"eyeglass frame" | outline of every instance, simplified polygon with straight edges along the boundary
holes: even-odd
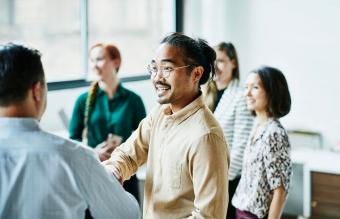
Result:
[[[191,66],[193,65],[188,65],[176,67],[167,67],[172,69],[166,70],[163,68],[156,69],[158,70],[154,72],[151,69],[151,65],[152,65],[151,63],[147,65],[147,70],[150,75],[151,78],[155,78],[157,76],[158,72],[161,72],[163,77],[166,78],[168,78],[170,75],[170,73],[177,69],[184,68],[186,68]],[[160,65],[162,66],[160,67],[166,67],[164,66]]]

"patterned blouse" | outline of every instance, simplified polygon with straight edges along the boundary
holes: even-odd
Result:
[[[253,138],[256,128],[258,125],[258,121],[255,122],[254,126],[244,153],[243,166],[241,179],[231,203],[237,208],[241,210],[250,212],[260,218],[265,217],[269,212],[269,208],[273,197],[273,193],[272,191],[282,185],[287,193],[289,189],[290,180],[292,172],[292,164],[290,154],[290,145],[287,134],[285,130],[277,119],[269,119],[263,126],[256,138]]]

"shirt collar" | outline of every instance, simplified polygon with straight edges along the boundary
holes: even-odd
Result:
[[[231,87],[235,87],[239,86],[239,80],[237,79],[232,79],[229,85],[227,86]]]
[[[259,139],[262,138],[262,137],[267,130],[268,132],[268,127],[272,122],[276,120],[275,118],[270,117],[261,128],[260,127],[259,134],[256,136],[254,136],[253,142],[255,142]],[[255,117],[254,126],[254,127],[252,131],[251,135],[252,137],[255,133],[256,128],[259,124],[259,120],[256,118]]]
[[[1,131],[6,130],[10,130],[8,129],[15,130],[29,130],[31,131],[40,130],[40,128],[38,120],[33,118],[29,118],[7,117],[0,117],[0,129]]]
[[[123,87],[121,83],[119,83],[117,89],[116,93],[114,94],[113,99],[123,97],[125,97],[127,93],[127,90]],[[98,91],[98,95],[103,96],[101,95],[106,95],[106,94],[99,86]]]
[[[224,89],[229,90],[233,90],[237,88],[239,84],[239,80],[238,79],[235,79],[231,80],[227,87]]]
[[[180,110],[174,113],[172,111],[169,104],[165,105],[163,109],[163,112],[166,118],[175,121],[179,124],[186,119],[192,115],[196,112],[201,108],[205,106],[204,103],[201,93],[200,96],[196,98],[196,99],[186,106]]]

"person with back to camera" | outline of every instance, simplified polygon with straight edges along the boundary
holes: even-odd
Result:
[[[15,44],[0,45],[0,219],[7,219],[84,219],[86,209],[89,209],[94,218],[100,219],[115,218],[138,219],[140,214],[138,203],[132,196],[126,192],[114,176],[108,173],[100,163],[96,154],[93,150],[80,144],[46,132],[40,128],[39,122],[45,110],[47,101],[47,85],[39,51]]]
[[[263,66],[253,71],[247,78],[245,92],[248,108],[256,114],[256,119],[246,148],[244,154],[243,166],[241,179],[231,203],[237,208],[237,219],[249,218],[250,219],[260,218],[279,219],[282,213],[287,195],[290,183],[292,171],[292,164],[290,154],[291,149],[287,133],[278,120],[289,113],[291,106],[291,99],[286,79],[280,70],[270,67]]]
[[[146,176],[144,192],[143,214],[144,218],[209,218],[222,219],[226,217],[228,201],[228,170],[229,160],[228,147],[219,124],[203,101],[199,85],[203,84],[209,79],[210,73],[214,73],[215,51],[202,39],[195,40],[185,35],[178,33],[173,33],[164,38],[157,50],[155,59],[149,64],[148,69],[157,94],[159,105],[154,108],[140,124],[138,128],[129,139],[113,152],[110,159],[104,162],[108,170],[112,172],[123,182],[136,172],[139,166],[146,163]]]
[[[216,73],[212,80],[209,81],[207,86],[204,87],[204,95],[205,101],[209,108],[214,112],[214,116],[221,126],[227,141],[228,141],[230,148],[229,186],[229,201],[227,217],[229,219],[234,219],[236,214],[236,209],[231,204],[231,200],[234,194],[240,179],[242,168],[243,155],[249,136],[253,122],[253,116],[247,107],[243,90],[239,85],[240,76],[239,69],[239,63],[236,50],[232,43],[221,42],[215,47],[216,55]]]
[[[121,64],[121,56],[117,47],[111,44],[98,43],[92,46],[90,50],[90,59],[91,67],[100,80],[94,82],[88,91],[79,96],[74,107],[73,113],[69,128],[70,138],[84,142],[91,147],[95,148],[99,155],[101,161],[108,159],[111,153],[121,142],[126,140],[137,127],[139,123],[146,115],[145,108],[141,98],[133,92],[127,89],[120,83],[117,75]],[[123,184],[124,188],[139,200],[138,189],[138,179],[134,176]]]

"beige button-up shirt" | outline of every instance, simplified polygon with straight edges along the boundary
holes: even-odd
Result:
[[[116,172],[120,173],[123,180],[129,179],[143,163],[147,162],[147,168],[144,195],[144,207],[143,212],[144,218],[210,218],[219,219],[225,218],[228,204],[228,176],[229,154],[228,147],[221,129],[210,110],[205,106],[200,96],[186,107],[175,113],[172,112],[169,105],[161,105],[155,108],[140,124],[138,128],[128,140],[114,151],[111,158]]]

